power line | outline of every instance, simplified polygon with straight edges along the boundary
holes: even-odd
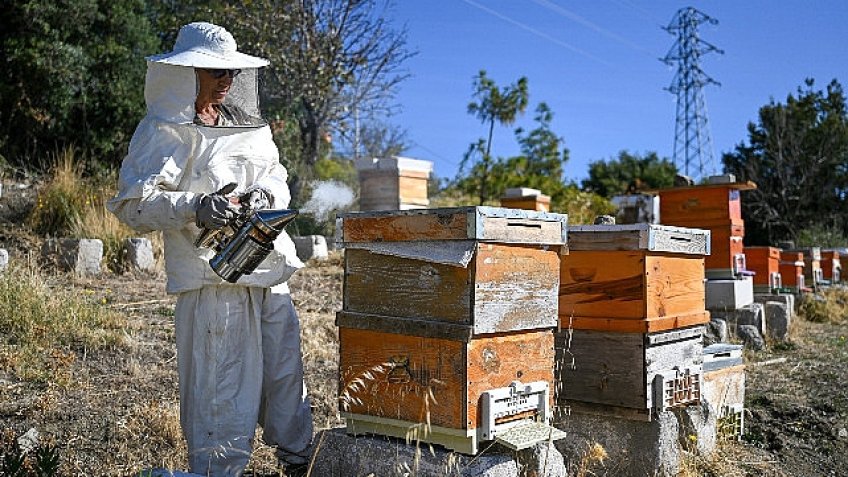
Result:
[[[650,50],[627,39],[607,29],[602,27],[579,15],[567,9],[548,0],[531,0],[535,3],[562,16],[593,30],[618,42],[649,55],[654,56]]]
[[[513,19],[503,14],[491,9],[472,0],[463,0],[464,2],[488,13],[529,32],[583,56],[613,68],[613,65],[577,47],[553,37],[543,32],[528,25]]]
[[[690,169],[697,162],[697,176],[701,177],[714,172],[713,148],[708,126],[703,87],[710,84],[721,85],[703,71],[700,66],[700,56],[712,52],[723,54],[723,51],[699,37],[698,28],[702,23],[717,24],[717,20],[694,8],[688,7],[677,11],[670,24],[663,29],[677,37],[676,41],[662,61],[670,66],[677,65],[677,70],[670,86],[664,89],[676,95],[676,116],[673,160],[680,170],[681,162],[684,174],[689,175],[693,173]]]

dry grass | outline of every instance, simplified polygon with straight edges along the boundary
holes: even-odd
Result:
[[[805,294],[800,298],[799,309],[799,317],[811,322],[839,324],[848,320],[848,288],[838,286],[834,286],[826,289],[816,294]]]
[[[119,346],[124,343],[123,328],[126,322],[121,316],[94,300],[82,290],[70,288],[65,284],[49,284],[32,259],[23,263],[15,263],[0,278],[0,368],[26,381],[53,382],[64,386],[70,381],[69,369],[79,354],[84,354],[89,350]]]

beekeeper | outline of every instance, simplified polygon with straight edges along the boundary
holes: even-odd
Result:
[[[276,240],[272,254],[252,273],[231,284],[222,281],[207,262],[213,253],[193,244],[201,228],[220,229],[235,213],[236,206],[248,202],[255,208],[287,208],[290,199],[286,170],[282,165],[268,125],[260,118],[257,73],[268,61],[238,52],[233,36],[223,28],[209,23],[192,23],[181,27],[172,52],[148,57],[145,90],[147,114],[136,129],[120,171],[119,191],[107,206],[119,219],[138,231],[163,231],[168,293],[178,295],[175,313],[180,396],[180,421],[188,446],[190,471],[211,476],[240,475],[250,457],[257,422],[262,426],[264,442],[277,446],[281,465],[291,468],[306,464],[313,430],[304,383],[298,319],[285,281],[303,264],[297,259],[292,241],[284,231]],[[235,190],[226,196],[221,190],[235,182]]]

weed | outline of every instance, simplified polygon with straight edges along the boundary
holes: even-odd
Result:
[[[848,288],[840,287],[831,287],[819,293],[803,295],[799,304],[799,316],[809,321],[821,323],[833,323],[835,324],[845,322],[848,317]]]
[[[22,447],[12,429],[7,429],[0,434],[0,475],[11,477],[50,477],[58,475],[60,457],[58,449],[52,443],[38,443],[31,449]]]

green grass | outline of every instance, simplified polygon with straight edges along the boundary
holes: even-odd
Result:
[[[125,338],[124,328],[125,322],[122,316],[95,300],[81,289],[68,288],[67,282],[50,286],[33,262],[18,265],[14,264],[0,276],[0,369],[12,374],[23,380],[47,383],[67,384],[71,367],[78,354],[123,345]]]

